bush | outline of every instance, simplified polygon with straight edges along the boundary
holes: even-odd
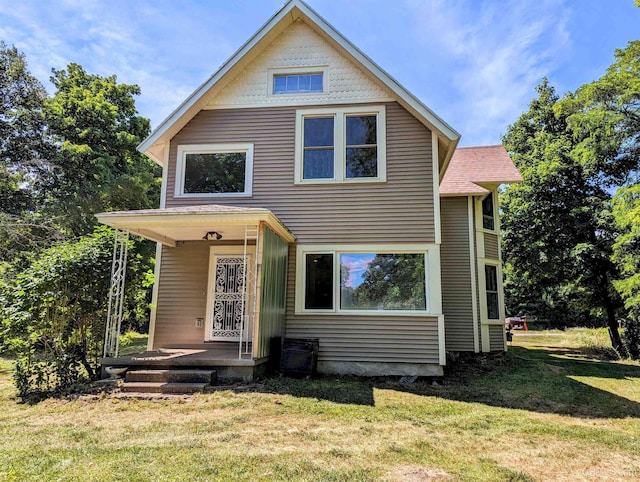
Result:
[[[13,280],[7,282],[0,304],[2,316],[2,343],[7,351],[16,356],[14,380],[20,396],[40,396],[65,390],[79,381],[95,379],[99,374],[99,361],[101,356],[107,308],[114,236],[112,230],[103,227],[73,243],[61,243],[41,253],[26,270],[16,274]],[[146,297],[141,295],[143,279],[147,280],[148,267],[134,241],[130,241],[130,255],[127,268],[126,297],[135,304],[127,310],[126,316],[129,320],[146,313]]]

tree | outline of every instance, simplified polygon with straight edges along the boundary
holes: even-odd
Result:
[[[140,93],[139,86],[117,83],[116,76],[103,77],[86,73],[82,66],[71,63],[65,70],[54,70],[51,79],[57,90],[53,97],[45,102],[45,118],[50,130],[61,147],[53,162],[55,166],[52,181],[45,191],[49,194],[50,213],[60,225],[66,227],[73,235],[81,235],[92,231],[95,224],[94,213],[105,211],[155,207],[158,203],[160,180],[157,166],[136,150],[136,146],[149,134],[149,119],[137,116],[134,97]]]
[[[615,61],[601,78],[581,87],[574,93],[570,93],[554,106],[558,115],[567,117],[568,126],[574,138],[575,146],[572,153],[589,175],[607,187],[617,187],[628,183],[630,174],[637,172],[640,155],[640,41],[631,41],[625,49],[617,49],[614,56]]]
[[[640,264],[640,182],[620,188],[614,197],[612,204],[612,212],[616,225],[620,232],[613,246],[613,259],[618,265],[621,276],[614,283],[624,301],[629,317],[625,322],[625,330],[624,337],[627,350],[630,356],[636,359],[640,359],[640,274],[639,270]]]
[[[505,284],[510,300],[510,308],[528,307],[535,315],[547,317],[557,324],[598,324],[606,322],[609,327],[614,348],[620,353],[625,353],[618,333],[616,311],[621,306],[611,282],[615,275],[615,267],[610,259],[613,241],[612,221],[607,210],[610,197],[598,176],[576,158],[578,144],[568,125],[568,115],[553,110],[560,99],[546,80],[537,88],[538,98],[533,100],[528,111],[509,127],[503,141],[524,178],[524,183],[510,186],[503,197],[502,220],[507,280]]]
[[[640,41],[632,41],[623,49],[616,49],[613,63],[602,77],[581,87],[573,94],[569,94],[556,105],[556,112],[560,115],[566,115],[569,127],[576,142],[573,155],[591,176],[599,180],[601,184],[618,190],[612,201],[610,213],[615,236],[612,259],[618,269],[620,278],[613,283],[623,299],[629,315],[624,333],[629,354],[638,356],[640,337],[640,315],[638,307],[640,283],[636,275],[640,254],[636,239],[638,235],[637,213],[638,195],[638,174],[640,170]]]
[[[43,107],[47,94],[41,83],[29,73],[24,54],[0,41],[0,261],[8,261],[13,259],[22,251],[30,250],[44,241],[49,242],[53,239],[60,239],[59,232],[36,214],[37,207],[35,185],[44,176],[48,174],[48,159],[55,150],[55,146],[50,142],[43,116]]]

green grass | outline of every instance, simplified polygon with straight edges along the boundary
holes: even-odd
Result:
[[[570,330],[557,336],[547,332],[526,336],[517,332],[507,357],[453,366],[443,385],[434,386],[427,380],[402,385],[397,379],[322,378],[317,380],[267,379],[255,385],[253,391],[223,391],[182,400],[156,401],[127,400],[104,396],[70,399],[50,399],[35,405],[18,404],[10,379],[11,361],[0,360],[0,481],[51,480],[191,480],[316,480],[320,481],[415,480],[640,480],[640,364],[597,359],[586,347],[582,332]]]
[[[119,354],[120,356],[136,353],[142,352],[146,350],[147,346],[148,335],[144,334],[140,334],[136,332],[132,331],[128,331],[120,337]]]

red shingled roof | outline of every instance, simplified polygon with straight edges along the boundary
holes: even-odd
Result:
[[[484,184],[493,185],[514,182],[519,182],[523,180],[521,176],[510,157],[502,145],[494,145],[496,146],[467,147],[456,149],[453,155],[440,185],[440,194],[445,196],[460,195],[481,195],[490,191],[480,185]]]

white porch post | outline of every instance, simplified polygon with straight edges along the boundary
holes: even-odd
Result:
[[[124,294],[129,231],[121,231],[116,229],[114,236],[114,245],[112,261],[111,279],[108,298],[108,309],[105,333],[104,346],[104,357],[117,357],[119,348],[119,338],[122,319]]]
[[[243,322],[240,330],[239,359],[242,359],[242,354],[251,354],[252,352],[249,347],[250,338],[254,328],[255,317],[257,305],[258,262],[259,250],[260,224],[254,225],[245,225],[245,230],[243,254],[244,264],[244,276],[242,290],[242,304]],[[253,266],[248,267],[248,244],[250,240],[255,240],[255,253]],[[248,292],[248,288],[253,290],[252,297]],[[246,338],[243,349],[243,336]],[[250,301],[249,307],[247,301]],[[251,341],[255,343],[256,339]],[[245,311],[248,314],[244,315]]]

